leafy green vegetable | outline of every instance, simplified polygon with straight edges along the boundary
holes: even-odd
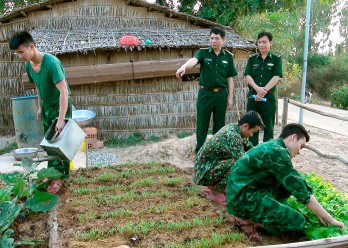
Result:
[[[10,237],[12,236],[10,235],[12,235],[14,231],[10,229],[8,229],[4,234],[0,234],[0,247],[3,248],[11,248],[13,247],[14,239]]]
[[[44,178],[53,179],[57,179],[62,178],[63,174],[64,173],[59,172],[59,171],[51,167],[52,168],[47,168],[41,169],[37,175],[38,178],[41,179],[46,179]]]
[[[26,202],[26,206],[30,209],[35,212],[44,211],[48,211],[54,207],[59,197],[55,195],[53,195],[47,192],[43,192],[36,190],[31,198],[29,198]]]
[[[313,189],[315,197],[328,213],[338,220],[344,222],[347,227],[348,221],[348,196],[340,192],[333,188],[332,184],[324,182],[323,178],[319,177],[314,173],[310,174],[302,174],[308,183],[309,186]],[[311,240],[338,236],[345,235],[348,233],[346,230],[342,231],[337,227],[332,226],[324,227],[320,222],[314,213],[305,206],[298,202],[296,200],[294,197],[290,197],[288,201],[289,206],[297,210],[303,214],[306,220],[305,231],[307,238]]]

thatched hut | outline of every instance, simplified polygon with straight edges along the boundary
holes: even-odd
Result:
[[[90,109],[98,112],[93,124],[97,129],[101,138],[125,137],[138,131],[147,136],[165,134],[171,131],[191,131],[195,129],[196,108],[195,104],[198,87],[197,80],[190,81],[187,76],[185,80],[176,79],[174,75],[176,69],[195,53],[199,47],[207,47],[209,43],[209,29],[219,24],[174,11],[170,9],[140,0],[48,0],[37,4],[30,5],[0,16],[0,95],[0,135],[14,134],[11,106],[11,97],[34,94],[33,85],[28,83],[22,64],[9,50],[7,42],[13,33],[23,30],[29,30],[36,41],[40,51],[55,54],[64,64],[71,89],[73,102],[77,109]],[[232,111],[228,112],[227,121],[236,121],[240,113],[245,111],[245,98],[246,86],[243,80],[243,70],[249,53],[254,50],[254,45],[225,26],[227,33],[227,41],[225,45],[234,55],[239,75],[235,80],[235,98],[236,102]],[[132,35],[138,37],[142,44],[135,46],[123,46],[118,43],[123,35]],[[194,68],[190,73],[198,73],[200,69]],[[147,39],[151,40],[153,44],[144,44]]]

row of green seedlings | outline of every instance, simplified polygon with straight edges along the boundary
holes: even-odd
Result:
[[[103,212],[98,217],[93,208],[85,213],[76,215],[80,223],[92,222],[98,219],[108,219],[110,218],[115,219],[133,217],[140,217],[146,214],[162,214],[170,211],[176,209],[184,209],[188,210],[194,207],[203,207],[206,203],[205,199],[197,197],[191,197],[187,199],[175,202],[172,204],[161,204],[153,205],[147,208],[136,211],[131,211],[123,208],[121,209],[116,209]]]
[[[344,222],[346,227],[348,226],[348,196],[340,192],[333,188],[332,184],[324,182],[323,178],[319,177],[314,173],[310,174],[306,173],[307,174],[302,174],[305,178],[309,185],[313,190],[313,192],[316,198],[329,213],[336,219],[340,221]],[[291,197],[288,202],[289,206],[301,212],[304,216],[306,220],[305,230],[306,236],[310,240],[333,237],[344,235],[348,235],[348,230],[341,230],[337,227],[332,226],[326,227],[322,226],[321,222],[320,222],[315,214],[302,204],[296,201],[295,197]]]
[[[150,174],[167,174],[176,172],[176,169],[173,167],[164,167],[154,166],[154,167],[142,169],[127,169],[122,171],[118,173],[116,173],[108,171],[104,172],[101,174],[92,178],[88,178],[81,176],[77,178],[76,178],[71,182],[81,185],[88,185],[92,183],[103,182],[113,181],[113,180],[121,178],[129,178],[135,176],[142,176]],[[117,168],[119,167],[114,167]]]
[[[221,247],[221,245],[229,244],[237,242],[242,242],[244,238],[243,234],[239,233],[235,233],[227,232],[229,233],[220,234],[213,232],[210,237],[200,238],[188,241],[183,244],[179,244],[176,242],[174,242],[164,246],[163,248],[185,248],[189,247],[192,248],[215,248]]]
[[[155,198],[159,197],[168,199],[173,197],[173,193],[172,193],[166,189],[162,189],[155,192],[153,191],[143,191],[139,194],[134,192],[127,192],[122,194],[112,195],[106,195],[100,194],[92,198],[88,198],[87,201],[79,200],[73,201],[71,207],[77,207],[81,205],[86,205],[92,207],[103,205],[113,205],[118,202],[131,202],[135,200],[141,200]],[[187,186],[182,188],[182,190],[192,195],[196,193],[198,189],[194,186]]]
[[[214,217],[216,218],[207,217],[203,218],[199,217],[195,217],[194,219],[190,220],[184,220],[175,222],[162,220],[155,221],[147,220],[149,221],[131,222],[127,222],[123,225],[113,227],[106,230],[96,228],[86,231],[78,232],[75,236],[76,239],[83,241],[87,241],[96,240],[112,236],[119,235],[123,235],[127,237],[132,237],[136,235],[145,235],[152,231],[157,233],[162,231],[175,232],[180,232],[194,228],[213,226],[217,228],[221,226],[226,222],[223,217]]]
[[[81,188],[73,189],[72,193],[75,195],[89,195],[99,193],[103,193],[110,192],[115,190],[119,190],[126,191],[131,189],[135,189],[145,187],[149,187],[153,186],[156,182],[156,179],[151,176],[140,180],[135,181],[129,185],[125,186],[120,184],[116,184],[108,186],[99,186],[95,188],[91,188],[83,187]],[[173,187],[177,186],[186,181],[183,177],[165,177],[160,179],[159,183],[163,184],[164,186]]]

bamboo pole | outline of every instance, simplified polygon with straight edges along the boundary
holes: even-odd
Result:
[[[307,110],[318,114],[334,118],[345,121],[348,121],[348,118],[343,117],[333,114],[332,114],[317,110],[313,108],[306,106],[305,105],[293,100],[289,99],[288,102],[296,106]],[[285,98],[284,101],[285,103]]]
[[[288,112],[288,98],[284,98],[283,103],[283,107],[282,122],[282,128],[287,124]]]
[[[49,236],[49,243],[48,247],[51,248],[57,248],[61,247],[59,245],[58,230],[57,211],[57,206],[55,206],[49,213],[48,219],[47,221]]]
[[[312,151],[325,158],[332,159],[336,159],[343,163],[343,164],[348,165],[348,160],[345,158],[335,154],[328,154],[324,153],[317,149],[307,144],[306,143],[305,148],[306,148]]]
[[[348,235],[343,236],[321,239],[309,241],[299,242],[284,244],[269,245],[263,246],[258,246],[252,248],[303,248],[307,247],[316,248],[328,248],[332,247],[339,248],[343,248],[348,247]]]

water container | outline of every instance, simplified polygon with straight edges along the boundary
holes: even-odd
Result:
[[[65,119],[66,124],[61,132],[59,133],[56,132],[55,129],[57,122],[57,118],[49,128],[40,144],[41,147],[49,154],[59,155],[62,160],[71,162],[79,149],[82,143],[86,136],[86,134],[73,119]]]
[[[31,96],[17,97],[12,98],[12,106],[13,116],[16,138],[17,143],[19,148],[31,147],[35,147],[40,148],[40,143],[44,135],[41,120],[37,119],[36,115],[38,110],[38,98],[36,94],[35,96]]]

